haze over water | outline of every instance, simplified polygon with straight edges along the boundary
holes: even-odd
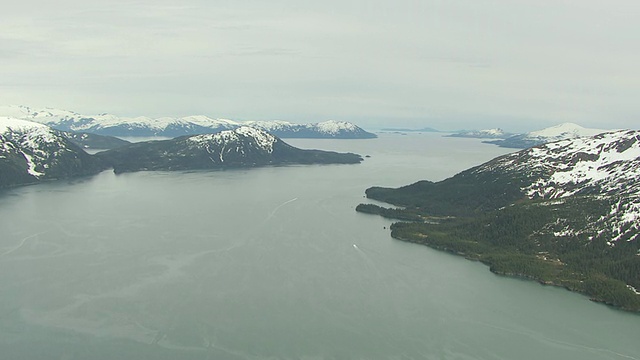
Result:
[[[355,206],[364,200],[364,190],[371,186],[402,186],[421,179],[440,180],[509,151],[471,139],[442,138],[439,134],[381,134],[377,140],[288,140],[293,146],[353,152],[372,156],[359,165],[299,166],[206,172],[146,172],[118,175],[108,171],[94,177],[70,182],[63,181],[0,191],[0,357],[10,359],[507,359],[640,359],[640,317],[588,301],[581,295],[527,281],[496,276],[483,265],[425,247],[393,240],[389,235],[390,220],[354,212]]]

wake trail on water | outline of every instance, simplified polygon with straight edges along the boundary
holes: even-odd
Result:
[[[207,254],[217,253],[232,260],[234,255],[230,254],[235,250],[247,247],[254,248],[264,240],[264,227],[268,225],[271,219],[273,219],[280,209],[298,200],[298,196],[280,204],[271,210],[262,222],[255,222],[255,226],[249,226],[241,230],[237,235],[233,243],[223,248],[213,249],[202,253],[202,255]]]
[[[280,208],[281,208],[286,205],[298,200],[297,196],[296,198],[291,199],[279,205],[271,211],[271,212],[267,217],[265,220],[265,222],[269,221],[272,217],[273,218]]]
[[[18,250],[24,246],[27,241],[40,235],[45,233],[47,232],[41,232],[26,237],[22,239],[18,245],[8,250],[1,254],[0,255],[4,257],[5,256],[10,254]]]
[[[371,274],[375,274],[375,279],[379,281],[384,287],[387,294],[393,294],[394,292],[392,288],[389,285],[387,278],[379,266],[375,261],[367,252],[370,251],[376,252],[372,250],[363,251],[357,244],[353,244],[353,247],[363,260],[366,265],[364,265],[368,268],[367,273]],[[398,309],[399,309],[396,299],[392,296],[392,304],[393,312],[397,315],[400,313]]]

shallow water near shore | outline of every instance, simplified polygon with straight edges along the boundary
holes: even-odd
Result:
[[[396,241],[389,236],[390,220],[354,212],[368,186],[402,186],[423,179],[440,180],[509,151],[473,139],[445,138],[438,134],[381,134],[377,140],[326,140],[290,139],[286,141],[297,147],[354,152],[371,156],[358,165],[295,166],[207,172],[146,172],[116,175],[108,170],[94,177],[5,190],[0,195],[0,353],[6,359],[533,359],[640,359],[640,317],[588,301],[584,296],[533,282],[496,276],[484,265],[423,246]]]

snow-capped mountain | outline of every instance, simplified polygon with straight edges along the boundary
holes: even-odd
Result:
[[[590,137],[585,137],[548,143],[510,154],[479,167],[476,171],[486,171],[519,172],[527,175],[532,183],[523,188],[529,197],[555,198],[575,195],[596,193],[604,195],[615,194],[640,194],[640,131],[623,130],[613,132],[603,133]]]
[[[270,121],[248,122],[243,124],[258,128],[269,132],[279,137],[286,138],[339,138],[343,139],[366,138],[376,138],[375,134],[370,133],[351,123],[342,121],[329,120],[329,121],[307,124],[295,124],[283,121]]]
[[[548,142],[595,135],[601,133],[605,132],[608,130],[586,128],[574,123],[565,123],[533,132],[526,134],[525,139],[536,140]]]
[[[210,133],[239,127],[239,123],[223,119],[212,119],[205,116],[192,116],[181,118],[164,117],[160,118],[138,117],[120,117],[110,114],[84,115],[70,111],[55,109],[36,110],[25,106],[2,106],[0,110],[0,114],[7,113],[19,118],[40,123],[62,131],[84,132],[110,136],[147,137],[153,136],[172,137],[202,133]]]
[[[49,179],[65,178],[96,173],[104,168],[99,160],[90,156],[68,139],[60,132],[41,124],[9,117],[0,117],[0,187],[31,183]]]
[[[24,106],[0,106],[0,115],[5,115],[41,123],[62,131],[84,132],[112,136],[135,137],[148,137],[152,136],[167,137],[212,133],[233,129],[243,126],[250,126],[270,132],[279,137],[320,138],[372,138],[377,136],[367,132],[353,124],[346,122],[332,121],[310,124],[296,124],[284,121],[252,121],[242,122],[225,119],[215,119],[201,115],[176,118],[172,117],[151,118],[147,117],[118,117],[110,114],[90,115],[83,115],[70,111],[54,109],[37,110]]]
[[[512,136],[515,134],[505,132],[502,128],[494,128],[493,129],[475,130],[465,130],[454,133],[446,136],[451,137],[475,138],[486,139],[504,139]]]
[[[341,121],[330,120],[323,122],[306,125],[307,128],[315,131],[322,134],[326,134],[332,137],[343,138],[343,137],[352,136],[355,134],[359,137],[369,137],[365,131],[352,123]]]
[[[106,163],[113,167],[115,172],[126,172],[148,170],[173,170],[210,169],[263,166],[268,165],[302,164],[357,163],[363,160],[359,155],[338,153],[315,150],[303,150],[290,146],[277,137],[263,130],[247,126],[241,126],[232,130],[226,130],[213,134],[205,134],[180,137],[169,140],[134,143],[123,147],[95,154]]]
[[[592,224],[593,228],[610,229],[613,235],[607,242],[612,243],[630,234],[634,239],[640,236],[640,153],[640,131],[625,130],[599,134],[592,137],[584,137],[554,142],[541,145],[499,158],[476,169],[475,173],[489,172],[514,175],[521,179],[521,190],[529,199],[559,199],[575,196],[591,196],[610,197],[615,199],[608,212]],[[567,229],[567,235],[588,231],[585,229]]]
[[[248,121],[243,123],[244,125],[263,130],[273,134],[282,133],[286,132],[299,127],[303,125],[296,124],[286,121],[275,120],[273,121]],[[282,135],[275,135],[280,137]]]
[[[555,126],[532,132],[510,136],[503,140],[490,141],[489,143],[495,144],[502,147],[515,148],[526,148],[550,142],[567,139],[571,139],[580,137],[591,136],[611,130],[585,128],[574,123],[565,123]]]

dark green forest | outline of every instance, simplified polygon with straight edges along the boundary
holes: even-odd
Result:
[[[403,221],[391,225],[392,238],[425,245],[486,263],[494,273],[531,279],[545,284],[559,286],[588,295],[593,300],[631,311],[640,311],[640,298],[627,285],[640,289],[640,261],[638,240],[628,241],[634,234],[618,240],[613,246],[606,243],[613,238],[612,229],[602,225],[602,220],[621,198],[613,196],[585,196],[565,198],[561,200],[529,200],[519,191],[520,183],[516,178],[496,178],[489,182],[481,176],[473,176],[470,171],[438,183],[426,181],[396,189],[371,188],[366,191],[367,197],[401,206],[397,208],[386,208],[370,204],[360,204],[356,210]]]

